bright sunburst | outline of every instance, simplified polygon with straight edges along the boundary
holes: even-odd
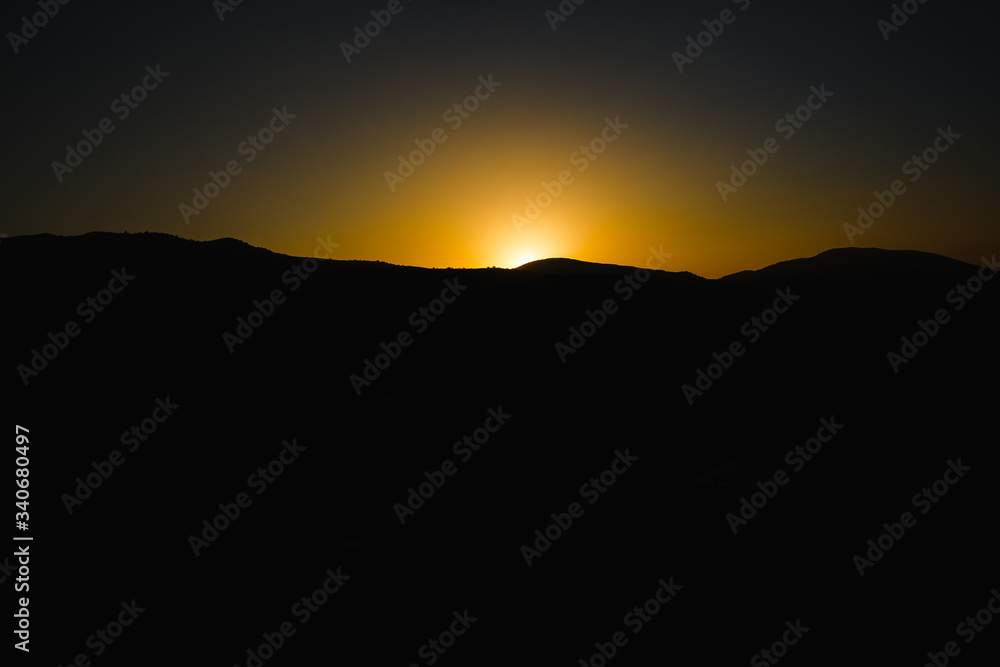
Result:
[[[547,228],[526,230],[520,234],[508,232],[502,247],[502,254],[503,266],[510,268],[515,268],[530,262],[551,257],[567,256],[568,250],[560,237],[556,232],[556,226],[551,224]]]
[[[512,257],[509,268],[515,268],[525,264],[539,259],[543,259],[544,257],[538,255],[531,251],[524,250],[526,251],[517,251]]]

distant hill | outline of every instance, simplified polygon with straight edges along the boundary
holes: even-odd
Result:
[[[615,274],[619,275],[634,269],[632,267],[603,263],[596,263],[564,258],[550,258],[546,259],[536,260],[520,266],[516,269],[538,273],[565,275],[578,275],[591,274],[608,275]]]
[[[887,250],[876,248],[845,247],[826,251],[810,258],[802,258],[784,261],[753,271],[744,271],[726,276],[722,280],[729,280],[749,277],[806,276],[816,275],[826,277],[844,274],[860,274],[893,270],[913,272],[920,271],[930,271],[967,264],[938,254],[916,251]]]

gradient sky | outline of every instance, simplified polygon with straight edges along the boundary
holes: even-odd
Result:
[[[433,267],[511,266],[550,255],[630,265],[644,265],[650,245],[673,254],[665,268],[714,277],[851,244],[843,227],[897,178],[907,189],[854,244],[931,251],[973,262],[1000,250],[998,225],[997,18],[995,7],[969,1],[925,3],[886,41],[876,22],[893,13],[891,2],[698,1],[673,3],[587,0],[553,30],[545,11],[558,11],[559,2],[400,1],[401,11],[348,63],[340,46],[389,2],[244,1],[219,19],[218,2],[69,2],[14,53],[9,32],[22,32],[22,18],[40,11],[36,2],[8,2],[3,10],[5,107],[5,196],[0,234],[161,231],[201,241],[230,236],[289,255],[312,255],[319,237],[341,244],[334,256]],[[771,136],[781,148],[724,202],[717,186]],[[438,127],[448,137],[393,192],[384,176]],[[52,166],[107,117],[115,128],[60,183]],[[187,223],[178,209],[233,159],[242,171]],[[727,8],[736,18],[680,73],[673,56]],[[962,135],[915,183],[902,165],[932,145],[941,127]],[[285,107],[295,117],[250,163],[238,147]],[[834,93],[789,139],[774,123],[806,102],[813,85]],[[520,232],[512,219],[566,169],[574,180]],[[158,65],[169,74],[122,120],[112,103]],[[480,76],[502,84],[455,128],[442,114],[475,92]],[[600,135],[609,117],[629,126],[583,171],[578,149]]]

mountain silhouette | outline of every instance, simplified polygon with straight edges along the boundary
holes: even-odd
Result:
[[[967,589],[996,571],[992,533],[978,509],[994,505],[998,284],[988,281],[958,308],[954,290],[976,276],[981,267],[929,253],[845,247],[712,280],[684,272],[651,271],[646,282],[632,284],[635,268],[554,258],[510,269],[435,269],[285,256],[232,239],[198,242],[162,234],[93,233],[73,238],[44,235],[9,238],[0,243],[0,271],[7,289],[8,406],[13,419],[32,428],[33,518],[48,531],[37,563],[50,583],[81,602],[110,589],[149,608],[143,641],[181,657],[172,618],[184,617],[185,645],[203,645],[199,660],[245,665],[246,656],[231,651],[277,629],[293,602],[322,584],[328,567],[355,576],[282,653],[287,660],[341,637],[344,661],[375,653],[383,663],[408,664],[428,637],[401,627],[388,644],[379,628],[404,612],[440,617],[443,631],[455,610],[481,616],[445,659],[463,665],[463,642],[493,644],[496,664],[573,664],[622,628],[630,639],[614,664],[697,658],[726,637],[714,655],[743,660],[780,637],[785,618],[849,642],[809,664],[842,663],[862,642],[875,653],[896,649],[895,636],[928,636],[926,650],[939,650],[957,619],[980,608]],[[621,625],[623,614],[646,601],[623,593],[671,579],[685,588],[638,634]],[[853,559],[909,509],[917,524],[860,575]],[[189,541],[242,492],[253,501],[196,557]],[[922,515],[910,501],[959,459],[972,469]],[[791,478],[734,535],[729,518],[780,469]],[[584,512],[528,565],[522,550],[575,501]],[[66,497],[116,449],[125,460],[69,513]],[[248,479],[294,441],[306,449],[258,494]],[[180,406],[131,452],[125,436],[167,398]],[[787,454],[816,436],[824,421],[843,425],[798,471]],[[627,452],[637,459],[596,497],[580,491]],[[890,355],[927,328],[935,332],[894,368]],[[410,490],[445,480],[401,521]],[[511,415],[476,449],[458,444],[485,433],[492,414]],[[62,612],[50,607],[38,619],[56,628]],[[80,305],[106,291],[90,318]],[[148,562],[174,562],[172,570],[150,572]],[[458,470],[439,476],[446,459]],[[940,310],[949,320],[929,327]]]

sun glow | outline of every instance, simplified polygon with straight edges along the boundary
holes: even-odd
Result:
[[[501,256],[502,266],[506,268],[515,268],[533,261],[554,257],[567,256],[567,252],[557,244],[548,242],[537,238],[514,238],[508,243]]]
[[[511,257],[508,268],[515,268],[530,262],[540,259],[544,259],[544,256],[539,256],[536,252],[527,250],[517,250]]]
[[[524,227],[520,232],[509,222],[504,226],[499,228],[490,245],[492,258],[488,263],[507,268],[514,268],[536,260],[558,257],[571,257],[578,249],[570,239],[572,235],[564,232],[559,225],[546,221],[530,227]]]

